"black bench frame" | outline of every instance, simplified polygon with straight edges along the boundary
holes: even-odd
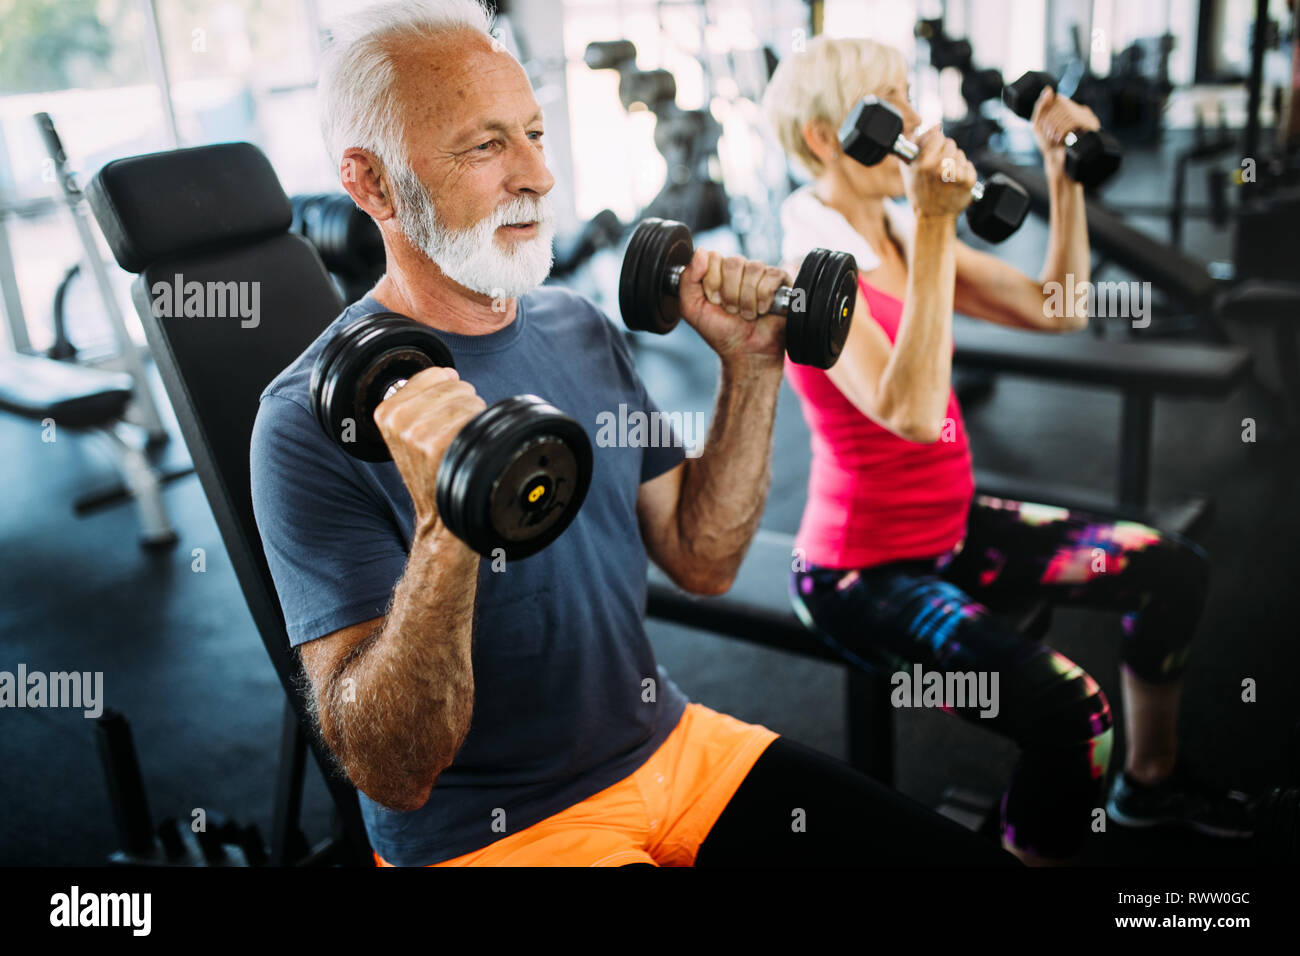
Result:
[[[799,620],[792,607],[780,597],[766,604],[749,603],[730,596],[704,597],[688,594],[670,583],[662,573],[652,567],[648,591],[647,613],[648,617],[845,668],[847,763],[889,787],[895,783],[894,709],[890,702],[891,672],[866,661],[847,658]],[[1036,641],[1045,635],[1050,625],[1051,609],[1047,601],[1035,601],[1018,608],[995,608],[1024,638]],[[793,553],[793,537],[760,530],[751,545],[751,555],[755,549],[778,549],[785,560]],[[737,583],[741,583],[749,566],[742,565]],[[782,585],[780,595],[784,596],[784,581],[772,581],[771,586]]]

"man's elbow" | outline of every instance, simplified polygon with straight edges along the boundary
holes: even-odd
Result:
[[[381,806],[396,812],[411,812],[421,809],[428,801],[433,788],[444,767],[426,779],[423,774],[418,778],[412,776],[404,780],[394,780],[387,775],[369,772],[365,769],[348,767],[348,776],[356,787]]]
[[[428,800],[432,790],[432,784],[426,787],[391,791],[382,789],[374,791],[359,787],[364,792],[375,802],[387,809],[396,812],[414,812],[424,807]]]
[[[734,569],[723,569],[714,564],[701,566],[687,567],[679,566],[669,571],[669,576],[678,587],[690,594],[707,597],[721,596],[731,589],[735,581],[736,573]]]
[[[452,763],[450,757],[440,757],[423,770],[409,770],[395,774],[391,766],[363,752],[368,749],[359,745],[348,749],[336,723],[329,721],[321,729],[321,737],[341,769],[354,786],[381,806],[397,812],[408,812],[420,809],[426,804],[440,774]]]
[[[684,589],[693,594],[708,597],[715,597],[720,596],[728,592],[734,584],[735,574],[722,575],[716,574],[695,576],[684,582],[679,582]]]

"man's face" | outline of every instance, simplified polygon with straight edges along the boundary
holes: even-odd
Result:
[[[514,298],[539,285],[551,271],[554,215],[546,195],[555,183],[544,161],[542,115],[524,71],[508,53],[493,51],[490,39],[465,31],[440,41],[411,43],[396,51],[395,66],[399,77],[394,106],[403,111],[410,169],[391,171],[398,222],[412,244],[423,251],[451,280],[482,295]]]

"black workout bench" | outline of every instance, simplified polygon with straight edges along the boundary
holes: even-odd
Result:
[[[786,590],[794,556],[794,544],[792,536],[759,530],[728,594],[718,597],[697,597],[674,586],[661,571],[651,566],[647,616],[787,653],[845,666],[846,691],[846,729],[849,764],[891,787],[894,781],[894,709],[890,704],[890,673],[885,667],[859,666],[835,650],[796,616]],[[1041,600],[1010,608],[993,609],[1028,640],[1040,640],[1050,625],[1050,604]]]
[[[22,353],[0,354],[0,409],[52,426],[58,428],[101,438],[126,488],[137,504],[143,546],[168,548],[178,540],[168,519],[161,496],[160,477],[142,450],[118,432],[133,394],[133,382],[129,375]],[[108,500],[105,495],[89,495],[76,501],[76,512],[83,513]]]
[[[1100,340],[1080,335],[1058,336],[1003,329],[963,318],[954,324],[955,364],[961,367],[1036,378],[1063,383],[1118,389],[1122,394],[1119,460],[1116,495],[1112,498],[1090,490],[978,472],[975,479],[982,493],[1000,497],[1059,505],[1143,522],[1165,530],[1193,535],[1210,516],[1210,500],[1199,496],[1157,507],[1148,502],[1155,397],[1222,398],[1246,378],[1252,365],[1249,352],[1243,348],[1175,343],[1154,343]]]

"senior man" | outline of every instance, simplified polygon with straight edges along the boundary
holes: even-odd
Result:
[[[766,493],[772,425],[782,369],[783,320],[765,313],[787,274],[765,265],[698,250],[682,281],[682,314],[720,357],[721,383],[706,449],[691,460],[675,447],[596,448],[592,487],[574,523],[543,552],[500,569],[448,532],[436,509],[434,487],[441,457],[458,430],[489,401],[522,391],[540,394],[593,431],[599,414],[619,408],[656,412],[616,330],[592,304],[561,288],[538,288],[550,269],[553,225],[540,109],[522,67],[492,39],[490,16],[473,0],[408,1],[371,7],[333,30],[321,76],[324,137],[345,189],[383,232],[387,272],[366,297],[349,308],[264,391],[253,436],[252,479],[257,519],[293,646],[299,647],[321,735],[359,792],[377,862],[401,865],[893,862],[911,859],[997,862],[1002,852],[826,756],[688,700],[657,665],[644,631],[647,557],[688,590],[713,595],[727,590],[759,521]],[[379,310],[397,312],[438,330],[459,368],[423,370],[374,414],[394,461],[368,465],[332,444],[310,413],[308,376],[323,346],[352,321]]]

